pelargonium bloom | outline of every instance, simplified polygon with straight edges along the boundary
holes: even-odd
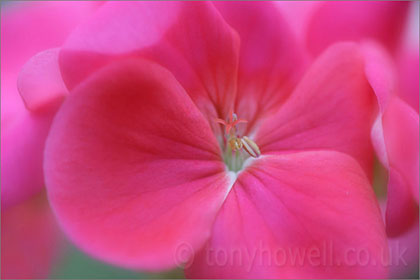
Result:
[[[36,92],[30,93],[37,97],[39,106],[33,106],[24,103],[16,87],[19,73],[22,67],[31,57],[44,50],[58,47],[63,43],[70,32],[97,7],[97,3],[79,1],[62,3],[54,2],[23,2],[15,1],[3,6],[1,10],[1,141],[1,172],[2,176],[1,207],[5,209],[24,200],[44,189],[44,182],[42,166],[44,145],[52,119],[57,108],[57,101],[62,101],[60,94],[67,91],[64,86],[56,86],[54,92],[48,96],[48,92],[40,95]],[[45,75],[38,83],[48,84],[49,75]]]
[[[418,98],[419,94],[418,17],[417,12],[417,27],[416,38],[407,47],[407,40],[402,41],[398,53],[394,59],[384,51],[372,51],[372,46],[367,53],[367,58],[370,62],[371,67],[367,68],[367,75],[378,99],[379,109],[378,116],[372,129],[372,140],[378,157],[382,163],[388,170],[389,175],[386,216],[386,225],[388,236],[393,237],[403,234],[412,227],[418,227],[419,199],[419,118],[418,109],[419,105]],[[409,54],[412,49],[416,50],[416,55]],[[410,57],[407,62],[407,53]]]
[[[410,1],[402,2],[391,1],[383,3],[374,1],[353,2],[351,1],[332,1],[328,3],[324,3],[321,1],[317,8],[314,6],[307,23],[306,38],[305,42],[310,52],[315,54],[323,51],[329,45],[335,42],[344,40],[361,41],[367,38],[372,38],[378,41],[388,49],[393,52],[397,52],[403,33],[405,23],[406,25],[407,13],[410,5]]]
[[[407,277],[407,268],[414,268],[418,263],[419,256],[418,247],[419,239],[418,235],[419,149],[419,119],[418,115],[419,105],[419,2],[365,2],[361,3],[349,2],[311,2],[311,6],[304,3],[279,3],[279,8],[289,16],[289,20],[297,28],[296,33],[311,53],[316,53],[341,40],[353,40],[361,42],[364,50],[366,75],[376,95],[379,109],[378,116],[372,129],[372,142],[375,148],[377,157],[388,170],[389,179],[387,196],[385,220],[392,258],[390,268],[391,278]],[[404,261],[398,260],[403,255]]]
[[[308,7],[306,5],[298,6],[292,2],[289,6],[279,5],[283,11],[287,11],[295,17],[291,20],[304,22],[298,33],[309,52],[315,54],[326,49],[329,45],[344,40],[353,40],[361,43],[366,62],[365,66],[366,76],[376,95],[379,111],[377,119],[372,129],[372,141],[378,157],[382,163],[389,171],[388,195],[386,220],[387,232],[391,237],[400,235],[416,224],[418,217],[419,183],[419,118],[418,113],[419,99],[418,14],[418,3],[411,2],[390,2],[382,3],[371,1],[357,3],[331,1],[333,2],[317,2]],[[410,5],[415,18],[408,18]]]
[[[317,59],[302,77],[305,61],[291,34],[271,3],[218,3],[146,2],[111,2],[105,4],[94,16],[71,35],[59,52],[60,71],[70,93],[56,115],[47,142],[44,167],[49,199],[63,228],[77,245],[99,258],[126,267],[151,270],[167,269],[180,264],[176,254],[186,245],[187,277],[279,277],[302,278],[325,277],[385,277],[388,250],[385,232],[379,209],[367,175],[371,173],[372,153],[369,140],[373,114],[372,91],[365,77],[363,55],[357,45],[345,43],[332,46]],[[277,252],[303,250],[319,251],[319,257],[307,257],[298,264],[288,252],[280,261]],[[259,261],[252,261],[247,254],[256,250],[260,255]],[[221,264],[215,252],[223,252],[227,257]],[[24,92],[27,104],[37,101]],[[362,251],[369,259],[359,259]],[[235,115],[246,122],[235,121]],[[331,259],[322,262],[328,253]]]
[[[49,206],[44,188],[43,170],[42,165],[45,142],[54,113],[57,108],[56,104],[50,104],[52,110],[34,110],[26,107],[20,96],[16,86],[19,72],[26,61],[39,52],[46,49],[60,46],[74,27],[96,9],[97,3],[80,1],[76,2],[26,2],[15,1],[7,3],[2,3],[1,10],[1,279],[13,279],[44,278],[48,276],[59,252],[63,249],[60,242],[62,236],[58,229],[57,224]]]

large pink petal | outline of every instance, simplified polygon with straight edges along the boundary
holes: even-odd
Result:
[[[240,175],[215,222],[212,236],[205,248],[196,255],[191,267],[185,272],[188,277],[221,278],[356,278],[385,277],[389,254],[385,232],[379,208],[374,194],[366,176],[356,161],[347,155],[331,151],[319,151],[284,154],[264,157],[258,160]]]
[[[257,135],[256,140],[263,154],[302,150],[329,149],[344,152],[354,157],[361,163],[367,174],[371,175],[372,150],[370,142],[370,129],[373,121],[372,119],[373,95],[364,75],[364,65],[363,56],[356,45],[349,43],[342,43],[333,46],[317,59],[301,81],[291,96],[275,115],[263,121]]]
[[[45,140],[53,114],[45,111],[34,114],[30,114],[25,107],[16,87],[18,74],[24,63],[37,53],[46,49],[61,46],[69,32],[83,19],[87,17],[98,5],[97,3],[79,1],[75,2],[20,2],[16,1],[7,5],[3,5],[1,9],[1,142],[2,206],[4,208],[39,191],[44,186],[42,172],[42,155]],[[37,104],[42,106],[43,101]]]
[[[59,243],[60,237],[56,222],[51,212],[44,192],[24,202],[9,208],[1,213],[1,279],[38,279],[47,278],[53,266],[60,248]]]
[[[269,113],[287,98],[300,78],[304,68],[304,55],[290,29],[274,2],[217,2],[213,2],[225,19],[238,33],[240,37],[240,50],[238,74],[238,90],[235,108],[239,117],[249,120],[248,128],[252,127],[255,119]]]
[[[183,89],[169,72],[156,64],[134,59],[105,68],[92,76],[70,94],[57,114],[47,142],[44,168],[50,201],[63,227],[76,244],[98,258],[127,267],[154,270],[173,267],[178,263],[174,255],[180,243],[188,242],[193,250],[199,248],[210,235],[211,225],[231,185],[222,160],[217,142],[206,120]]]
[[[419,116],[410,106],[398,98],[393,98],[382,117],[383,127],[383,136],[387,154],[390,173],[390,181],[388,187],[387,213],[386,217],[388,234],[395,236],[405,231],[418,216],[419,186]]]
[[[367,1],[331,1],[324,3],[318,7],[317,11],[313,13],[312,18],[308,25],[306,45],[313,54],[318,54],[331,44],[343,40],[352,40],[357,41],[369,38],[377,40],[391,50],[395,50],[401,37],[410,1],[404,2],[391,1],[387,2]]]
[[[238,37],[226,23],[211,3],[195,2],[120,2],[106,3],[93,18],[84,24],[70,36],[60,55],[61,68],[65,82],[70,89],[79,83],[89,75],[111,61],[126,56],[137,56],[146,57],[159,63],[171,71],[200,109],[213,116],[227,114],[235,98],[239,41]]]

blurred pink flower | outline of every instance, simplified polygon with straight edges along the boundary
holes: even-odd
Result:
[[[44,187],[42,166],[44,142],[55,110],[46,110],[42,108],[38,110],[28,110],[19,95],[16,85],[19,72],[26,61],[39,52],[51,48],[59,47],[74,27],[84,19],[98,4],[90,2],[26,2],[13,1],[1,7],[1,133],[1,170],[2,178],[1,201],[2,209],[21,201],[38,192]]]
[[[402,234],[418,221],[419,181],[419,115],[407,104],[397,97],[393,97],[389,102],[384,110],[379,115],[372,130],[372,140],[377,152],[379,158],[389,172],[388,190],[387,197],[386,224],[388,235],[392,237]]]
[[[179,264],[176,254],[183,244],[190,249],[183,260],[190,264],[185,273],[190,277],[280,277],[284,278],[353,277],[385,277],[388,252],[384,228],[377,202],[366,174],[371,174],[372,152],[369,140],[373,116],[373,94],[365,76],[363,49],[347,43],[333,45],[318,57],[303,77],[302,73],[306,66],[305,56],[272,3],[213,3],[171,2],[108,2],[71,34],[61,49],[42,53],[25,66],[19,83],[22,95],[28,108],[44,108],[50,99],[33,93],[30,89],[57,89],[58,79],[41,79],[44,70],[52,77],[62,77],[71,92],[57,113],[47,141],[44,167],[50,201],[63,228],[78,245],[94,256],[122,266],[152,270],[168,269]],[[309,259],[299,264],[288,258],[282,266],[264,257],[254,263],[245,257],[261,243],[260,253],[275,257],[278,250],[314,248],[320,250],[329,241],[331,245],[332,263],[314,264]],[[249,121],[236,126],[228,136],[214,118],[226,119],[233,108],[239,118]],[[255,141],[261,152],[261,157],[249,159],[241,146],[249,144],[252,150],[258,151],[245,136]],[[350,250],[367,252],[370,262],[362,265],[355,255],[348,255]],[[227,253],[226,262],[219,264],[215,251]]]
[[[296,32],[310,53],[316,54],[323,50],[331,44],[344,40],[353,40],[361,42],[365,58],[365,69],[367,78],[378,99],[379,114],[372,130],[372,141],[379,159],[389,171],[388,198],[388,204],[386,217],[387,233],[391,236],[396,236],[405,232],[418,220],[419,184],[419,78],[418,3],[412,2],[343,2],[334,1],[330,2],[314,2],[310,5],[290,3],[279,3],[280,10],[284,13],[289,14],[289,20],[292,24],[297,21],[304,22]],[[410,5],[414,16],[408,17]]]
[[[1,209],[1,275],[2,279],[44,278],[48,276],[54,258],[60,250],[58,229],[45,196],[45,192],[40,192],[44,186],[43,171],[42,166],[44,145],[53,116],[57,108],[56,104],[50,104],[50,110],[28,110],[20,97],[16,86],[19,72],[26,61],[39,52],[48,48],[59,47],[74,27],[99,4],[87,2],[15,2],[2,3],[1,12]]]
[[[404,26],[407,19],[407,14],[410,2],[403,2],[391,1],[387,2],[367,1],[360,2],[346,1],[332,1],[328,2],[319,2],[318,6],[313,8],[312,12],[309,19],[305,36],[305,42],[307,47],[312,54],[318,54],[331,44],[340,41],[348,40],[355,41],[362,41],[368,38],[374,39],[391,51],[395,51],[398,49],[403,33]]]
[[[353,40],[361,42],[365,59],[365,69],[366,75],[377,97],[379,112],[371,133],[372,141],[379,159],[389,171],[389,177],[386,213],[385,217],[387,230],[390,240],[392,255],[396,253],[395,247],[400,241],[410,248],[409,263],[418,263],[418,237],[415,240],[415,231],[418,235],[419,171],[419,65],[419,2],[337,2],[312,2],[310,6],[303,3],[279,3],[279,9],[288,16],[289,22],[295,26],[295,32],[310,53],[315,54],[325,49],[328,45],[344,40]],[[391,266],[391,277],[401,276],[405,265]],[[409,240],[414,241],[413,245],[407,245]]]

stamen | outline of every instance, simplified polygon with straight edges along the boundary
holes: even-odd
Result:
[[[239,138],[233,137],[229,139],[229,144],[232,150],[232,151],[236,151],[240,150],[243,146],[243,145],[242,141]]]
[[[250,155],[255,158],[259,157],[261,153],[259,148],[255,142],[247,137],[248,136],[243,136],[241,139],[243,146],[243,147],[249,155]]]
[[[219,123],[225,126],[226,137],[225,140],[225,148],[227,149],[224,153],[225,161],[228,166],[233,170],[237,171],[240,170],[243,162],[247,158],[237,153],[242,150],[246,151],[250,156],[256,158],[260,156],[261,154],[260,150],[257,144],[252,140],[246,136],[240,137],[237,133],[236,126],[241,123],[247,123],[247,120],[239,119],[236,114],[230,111],[227,121],[217,118],[216,117],[215,122]]]

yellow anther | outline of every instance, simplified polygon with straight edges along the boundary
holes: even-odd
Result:
[[[243,146],[241,139],[240,139],[236,137],[233,137],[228,140],[230,146],[232,150],[232,151],[236,151],[241,149]]]
[[[241,139],[241,141],[243,145],[244,150],[251,156],[255,158],[259,157],[261,153],[259,148],[257,144],[252,140],[247,137],[248,136],[243,136]]]

